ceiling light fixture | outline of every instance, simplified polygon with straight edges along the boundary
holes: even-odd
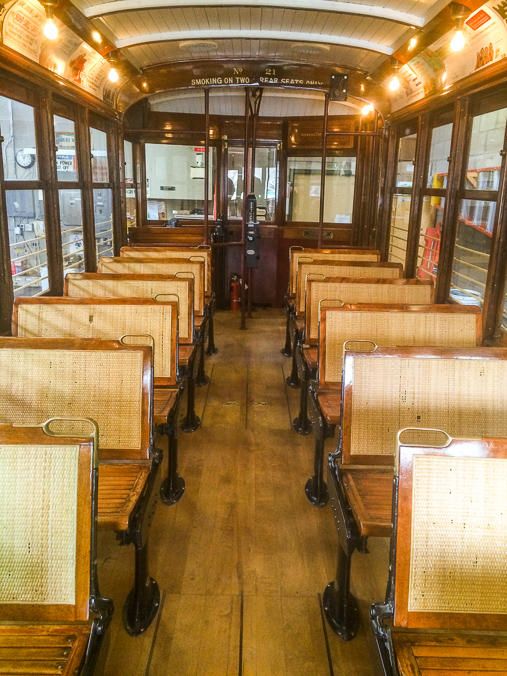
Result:
[[[118,52],[114,51],[108,54],[106,58],[110,65],[110,69],[108,74],[108,78],[112,83],[116,83],[119,79],[119,75],[117,70],[118,58]]]
[[[374,106],[370,103],[364,106],[361,111],[363,116],[367,116],[374,112]]]
[[[456,28],[450,44],[451,50],[457,52],[462,50],[466,43],[466,41],[463,30],[465,20],[470,13],[469,9],[463,5],[453,2],[450,7],[451,9],[451,17],[454,21],[456,25]]]
[[[400,86],[400,82],[398,77],[398,73],[399,67],[398,62],[395,63],[393,75],[388,85],[390,91],[394,92],[398,90]]]
[[[45,10],[46,18],[46,22],[43,30],[45,37],[49,40],[55,40],[58,36],[58,29],[54,21],[54,10],[57,4],[57,0],[46,0],[41,3]]]
[[[410,51],[412,51],[416,46],[418,41],[416,37],[412,37],[409,42],[408,49]]]
[[[101,44],[102,40],[102,36],[101,35],[98,31],[94,30],[91,34],[92,38],[96,43]]]

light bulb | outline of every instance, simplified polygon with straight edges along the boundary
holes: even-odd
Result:
[[[465,39],[464,34],[462,30],[456,30],[455,34],[451,41],[450,46],[452,50],[456,52],[462,50],[465,45]]]
[[[413,50],[417,44],[417,38],[414,37],[410,39],[408,47],[409,50]]]
[[[372,104],[366,104],[362,109],[362,114],[363,116],[367,116],[372,112],[374,111],[374,108]]]
[[[108,77],[110,81],[114,83],[118,81],[119,77],[118,73],[114,67],[111,67],[111,68],[109,71]]]
[[[58,36],[58,29],[52,18],[48,18],[45,24],[44,29],[44,34],[47,39],[51,40],[55,40]]]
[[[400,82],[397,76],[398,75],[394,75],[390,81],[388,86],[391,91],[396,91],[400,86]]]
[[[442,75],[442,83],[445,83],[447,78],[447,73],[445,70],[444,73]]]
[[[94,41],[99,44],[102,42],[102,38],[99,32],[95,30],[93,31],[92,31],[91,35]]]

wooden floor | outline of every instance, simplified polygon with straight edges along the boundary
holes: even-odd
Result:
[[[383,599],[387,574],[387,541],[370,540],[370,555],[355,554],[353,577],[362,615],[361,635],[348,644],[339,640],[322,619],[320,596],[335,572],[337,539],[330,508],[316,509],[307,502],[303,488],[312,468],[313,436],[301,437],[291,430],[290,422],[297,413],[299,392],[284,385],[291,363],[279,353],[284,341],[284,317],[281,310],[258,310],[247,322],[248,330],[239,331],[239,314],[224,312],[216,314],[216,343],[220,352],[206,363],[211,385],[197,390],[197,410],[203,421],[202,428],[192,434],[180,434],[180,470],[186,481],[186,491],[181,501],[171,508],[159,502],[151,532],[151,575],[157,579],[162,593],[162,604],[157,618],[145,635],[131,639],[121,625],[121,608],[132,581],[133,547],[119,547],[110,533],[99,534],[99,571],[102,594],[114,598],[116,610],[111,629],[105,672],[107,676],[293,676],[379,676],[381,671],[368,620],[369,605]]]

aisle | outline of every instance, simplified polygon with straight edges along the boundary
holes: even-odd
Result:
[[[163,593],[161,612],[144,637],[129,638],[120,626],[121,606],[132,575],[133,549],[116,547],[109,534],[101,534],[99,570],[102,594],[115,596],[117,614],[112,629],[106,676],[336,676],[340,675],[369,676],[380,674],[376,650],[367,622],[369,603],[383,598],[387,563],[385,541],[371,541],[369,556],[357,555],[355,563],[361,570],[362,586],[356,590],[364,619],[358,639],[345,645],[323,623],[319,599],[327,582],[335,575],[337,538],[329,506],[321,510],[309,506],[303,488],[312,466],[313,436],[302,437],[291,431],[290,422],[297,412],[299,390],[293,391],[284,384],[291,362],[279,353],[284,340],[284,318],[281,310],[258,310],[245,331],[239,331],[239,317],[228,312],[216,314],[216,343],[220,352],[206,362],[211,384],[198,390],[197,410],[203,421],[202,428],[193,434],[180,434],[180,468],[186,482],[186,493],[175,507],[158,504],[151,533],[151,567]]]

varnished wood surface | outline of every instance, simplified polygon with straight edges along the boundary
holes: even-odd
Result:
[[[343,465],[340,471],[345,492],[361,535],[368,536],[374,536],[389,537],[391,533],[393,479],[393,470],[389,467],[368,467],[364,466],[359,468],[349,467]]]
[[[121,605],[130,587],[133,559],[131,548],[118,547],[99,533],[99,571],[102,594],[114,597],[116,609],[105,676],[342,676],[381,676],[381,669],[367,615],[372,602],[384,599],[387,579],[388,542],[379,538],[369,542],[369,555],[358,555],[354,563],[354,591],[360,607],[362,623],[358,637],[348,644],[337,638],[322,620],[319,597],[335,573],[337,538],[330,506],[317,510],[308,503],[303,488],[308,476],[308,461],[313,451],[313,437],[301,437],[292,431],[291,422],[298,410],[299,394],[284,385],[291,365],[279,352],[284,336],[284,316],[282,310],[257,310],[247,322],[247,331],[239,331],[240,316],[225,311],[216,314],[216,343],[220,352],[208,362],[211,385],[197,389],[197,413],[202,417],[202,428],[192,434],[180,434],[179,470],[186,482],[185,494],[177,505],[169,507],[158,502],[150,535],[150,572],[162,588],[162,607],[155,622],[144,635],[131,639],[121,627]],[[166,440],[158,438],[155,445],[165,446]]]

